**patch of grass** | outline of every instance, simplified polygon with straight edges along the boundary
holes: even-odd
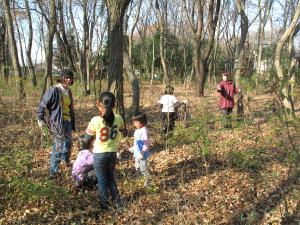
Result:
[[[257,172],[261,170],[263,166],[263,164],[261,160],[259,158],[259,151],[255,149],[252,149],[241,152],[242,151],[235,151],[233,150],[228,153],[228,161],[230,166],[237,169],[241,171],[250,172]]]
[[[8,187],[5,193],[5,197],[10,201],[14,201],[15,198],[18,198],[18,201],[24,203],[28,201],[35,201],[41,199],[48,198],[53,199],[58,197],[59,196],[63,197],[67,196],[68,192],[66,188],[56,186],[52,182],[47,180],[41,181],[33,181],[23,177],[14,177],[4,182],[4,185]]]

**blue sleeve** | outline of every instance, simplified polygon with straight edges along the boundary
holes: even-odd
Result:
[[[54,94],[55,88],[53,87],[51,87],[43,96],[39,104],[37,112],[38,120],[45,121],[45,115],[46,109],[50,109],[49,108],[52,103],[54,98]]]

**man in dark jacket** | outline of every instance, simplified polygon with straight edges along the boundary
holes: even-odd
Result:
[[[230,114],[232,113],[234,106],[234,94],[235,94],[239,93],[240,89],[237,89],[234,82],[230,79],[231,74],[228,72],[223,72],[222,75],[222,81],[218,84],[217,89],[218,94],[219,92],[220,100],[220,106],[222,113],[223,117],[222,118],[222,124],[224,128],[230,128],[232,127]]]
[[[49,177],[53,178],[57,175],[61,158],[67,166],[70,166],[70,158],[72,139],[72,130],[75,131],[74,103],[72,93],[69,87],[73,85],[74,76],[72,71],[68,69],[61,70],[60,76],[58,80],[58,84],[51,87],[43,96],[38,107],[37,115],[38,117],[38,124],[41,128],[45,127],[49,128],[53,136],[53,143],[52,150],[50,158],[50,166]],[[45,119],[46,109],[49,114],[49,123],[46,123],[46,117]]]

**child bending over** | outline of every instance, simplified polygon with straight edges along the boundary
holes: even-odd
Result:
[[[79,139],[79,148],[80,150],[74,163],[73,164],[72,172],[72,176],[75,181],[76,185],[77,188],[81,188],[85,187],[92,188],[97,185],[97,180],[96,175],[94,169],[94,161],[92,152],[89,150],[91,145],[87,143],[85,143],[84,135],[81,135]]]

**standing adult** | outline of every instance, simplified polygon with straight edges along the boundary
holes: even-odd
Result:
[[[65,166],[70,166],[70,158],[72,139],[72,130],[75,131],[74,101],[70,87],[73,85],[74,77],[73,72],[69,69],[63,69],[60,73],[58,84],[53,86],[49,88],[43,96],[38,107],[37,115],[38,117],[38,124],[41,128],[45,127],[49,128],[53,136],[53,142],[52,151],[50,157],[50,164],[49,179],[54,178],[58,173],[59,167],[61,160],[67,165]],[[49,114],[49,119],[46,120],[45,116],[47,110]],[[46,123],[47,120],[50,123]]]
[[[223,128],[232,128],[231,119],[231,114],[233,110],[234,106],[234,95],[238,93],[239,93],[240,89],[237,89],[234,82],[233,82],[231,78],[231,74],[228,72],[223,72],[222,75],[222,81],[218,84],[217,89],[218,94],[219,92],[220,100],[220,106],[222,113],[222,124]]]

